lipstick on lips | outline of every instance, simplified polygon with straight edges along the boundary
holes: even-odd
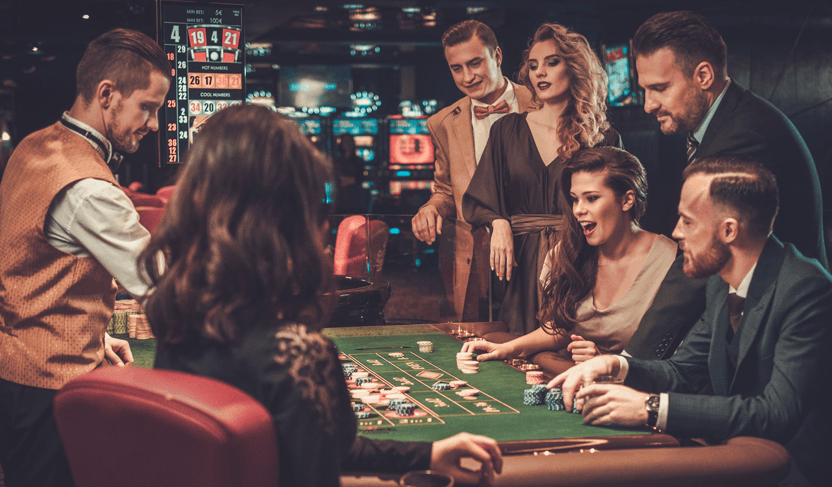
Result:
[[[584,235],[587,237],[593,233],[597,225],[595,222],[585,221],[581,221],[580,224],[582,226]]]

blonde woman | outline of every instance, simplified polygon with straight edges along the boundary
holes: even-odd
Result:
[[[463,200],[464,218],[475,227],[486,226],[491,227],[490,264],[498,281],[495,291],[495,300],[500,302],[497,319],[506,323],[510,332],[523,335],[536,329],[541,293],[538,282],[543,260],[548,251],[549,236],[561,226],[560,177],[563,166],[578,149],[599,146],[621,147],[620,135],[611,128],[606,115],[606,75],[598,59],[584,36],[557,24],[542,24],[528,45],[519,81],[530,89],[541,106],[539,110],[521,114],[507,114],[492,126],[488,143]]]

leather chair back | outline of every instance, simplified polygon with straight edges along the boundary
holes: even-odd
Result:
[[[271,415],[259,402],[233,386],[211,379],[179,372],[145,369],[130,366],[101,368],[68,382],[55,396],[54,411],[76,484],[80,487],[115,485],[122,487],[142,487],[167,485],[205,487],[273,487],[278,485],[277,445]]]

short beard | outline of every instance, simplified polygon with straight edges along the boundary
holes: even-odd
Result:
[[[662,132],[667,135],[690,132],[697,128],[703,119],[709,107],[705,93],[697,89],[695,91],[692,89],[689,96],[685,99],[683,112],[671,117],[672,123],[666,130],[662,127]]]
[[[685,254],[683,269],[684,273],[691,279],[705,278],[718,273],[726,264],[730,258],[731,254],[728,246],[719,239],[715,230],[708,249],[703,252],[701,256],[694,256],[691,254]]]
[[[106,137],[110,142],[113,148],[113,151],[123,154],[130,154],[135,153],[138,149],[138,144],[134,145],[125,145],[118,134],[120,127],[118,121],[122,108],[121,104],[113,107],[112,118],[112,126],[108,127]]]

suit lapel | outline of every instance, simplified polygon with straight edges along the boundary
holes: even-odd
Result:
[[[744,89],[732,80],[717,110],[712,118],[695,154],[695,158],[700,158],[711,154],[710,147],[713,141],[722,130],[723,125],[731,121],[733,117],[733,112],[736,108],[742,96]]]
[[[471,105],[470,98],[466,96],[458,102],[457,106],[452,112],[452,121],[457,145],[462,153],[465,164],[468,171],[469,181],[476,169],[477,165],[475,154],[473,132],[473,128],[471,120]]]
[[[776,283],[785,255],[783,251],[783,246],[773,235],[768,241],[761,254],[754,272],[745,303],[743,318],[740,327],[740,345],[737,366],[737,370],[739,371],[764,322],[776,288]],[[730,386],[733,390],[734,383]]]

